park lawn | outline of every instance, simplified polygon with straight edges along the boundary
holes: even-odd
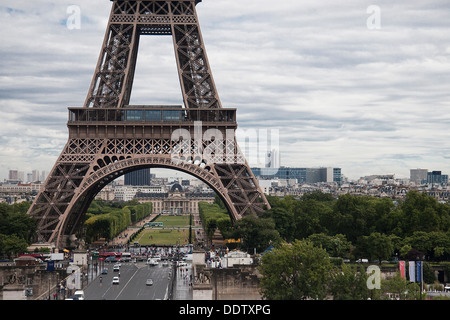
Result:
[[[143,230],[137,240],[140,245],[177,245],[175,244],[183,245],[188,244],[189,238],[188,236],[189,230],[188,228],[184,229],[168,229],[156,228],[154,229],[147,229]],[[195,233],[193,232],[192,240],[195,236]]]
[[[161,215],[153,222],[163,222],[163,226],[166,227],[188,227],[189,225],[189,215],[177,216],[169,216]]]

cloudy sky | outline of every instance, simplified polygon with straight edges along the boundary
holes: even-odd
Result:
[[[450,7],[448,0],[341,0],[304,1],[300,0],[204,0],[197,8],[208,56],[223,107],[238,107],[238,122],[241,129],[270,130],[279,131],[281,165],[304,167],[340,167],[345,176],[352,178],[373,174],[394,174],[398,177],[409,177],[409,168],[424,168],[450,174]],[[9,169],[17,169],[26,173],[34,169],[50,171],[67,141],[67,107],[83,106],[97,61],[112,3],[107,0],[1,0],[0,5],[0,21],[3,29],[0,50],[0,180],[7,178]],[[131,104],[182,104],[171,37],[142,37]],[[80,9],[80,28],[68,28],[67,22],[73,16],[72,5]]]

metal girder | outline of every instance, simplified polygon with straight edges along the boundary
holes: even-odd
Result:
[[[114,1],[102,49],[84,107],[102,108],[123,107],[129,104],[136,63],[139,44],[139,36],[144,35],[172,35],[175,49],[175,53],[184,103],[186,108],[220,108],[221,106],[207,58],[195,7],[197,1]]]

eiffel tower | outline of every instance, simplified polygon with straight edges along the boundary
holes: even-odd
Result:
[[[111,0],[113,3],[105,36],[95,72],[83,107],[69,109],[68,129],[69,138],[57,161],[28,212],[38,221],[37,241],[62,247],[64,238],[78,233],[82,227],[84,214],[97,193],[106,185],[118,177],[132,171],[144,168],[168,168],[188,173],[209,185],[224,202],[233,222],[247,215],[258,215],[270,207],[236,141],[234,134],[237,128],[236,109],[222,107],[209,65],[196,11],[196,5],[202,0],[167,0],[163,1],[123,0]],[[184,106],[129,105],[141,35],[172,35]]]

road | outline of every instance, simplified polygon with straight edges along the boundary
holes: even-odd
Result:
[[[85,290],[85,300],[164,300],[168,298],[169,290],[169,284],[171,284],[172,270],[172,266],[163,266],[161,263],[156,266],[150,266],[143,262],[132,263],[132,262],[121,263],[120,271],[113,271],[114,263],[106,263],[104,267],[108,269],[108,274],[102,274],[93,280]],[[120,272],[119,283],[120,284],[112,284],[113,277],[118,276]],[[153,279],[153,285],[149,286],[145,284],[147,279]]]

